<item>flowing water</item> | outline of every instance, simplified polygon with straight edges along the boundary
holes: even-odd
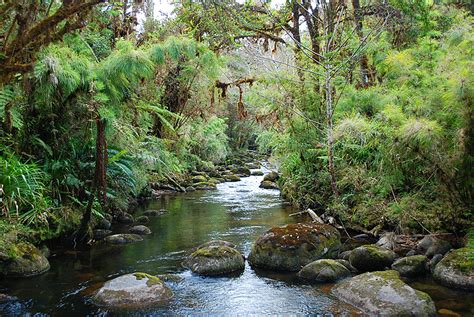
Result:
[[[278,191],[259,189],[261,176],[251,176],[239,182],[219,184],[217,190],[211,191],[169,195],[153,201],[136,211],[135,217],[145,209],[166,209],[170,212],[151,219],[148,225],[153,232],[141,242],[122,246],[94,245],[89,252],[67,252],[50,258],[51,270],[40,276],[27,279],[0,281],[0,291],[19,298],[21,302],[0,307],[0,315],[102,316],[107,315],[218,315],[222,316],[275,315],[305,315],[320,316],[359,315],[359,311],[332,298],[328,293],[331,285],[313,286],[298,283],[294,275],[255,270],[247,264],[244,272],[235,276],[221,277],[200,277],[181,267],[181,262],[193,247],[213,239],[227,240],[235,244],[243,254],[248,255],[253,241],[270,227],[302,220],[288,215],[295,210],[280,199]],[[130,272],[145,272],[151,274],[174,274],[177,278],[169,283],[175,296],[167,306],[139,311],[111,312],[95,307],[89,297],[107,280]],[[126,227],[114,227],[115,231],[126,232]]]

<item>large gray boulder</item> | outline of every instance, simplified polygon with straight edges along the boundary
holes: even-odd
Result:
[[[245,258],[239,251],[235,249],[231,243],[224,241],[212,241],[198,247],[183,263],[183,266],[188,268],[195,273],[207,276],[227,274],[238,271],[243,271],[245,267]]]
[[[41,274],[49,270],[50,266],[49,262],[42,252],[33,245],[27,242],[21,242],[17,243],[7,243],[4,252],[0,252],[0,274],[9,277],[29,277]]]
[[[474,250],[469,248],[462,248],[460,249],[452,250],[438,263],[436,265],[434,269],[433,275],[436,281],[445,286],[453,288],[466,290],[470,291],[474,291]]]
[[[341,300],[357,307],[369,315],[374,316],[436,316],[436,309],[434,303],[428,294],[414,289],[403,282],[396,271],[391,270],[389,271],[382,271],[365,273],[352,278],[341,281],[332,289],[331,293]]]
[[[447,253],[452,248],[451,244],[447,241],[440,239],[432,235],[428,235],[418,242],[417,247],[417,252],[425,255],[430,258],[437,254],[441,254],[443,255]]]
[[[280,227],[275,227],[269,230],[258,238],[252,248],[248,259],[251,265],[256,267],[284,271],[298,271],[307,264],[313,261],[324,258],[334,258],[338,254],[341,243],[339,231],[330,225],[311,223],[297,223],[295,224],[290,224]]]
[[[105,242],[116,245],[125,244],[136,242],[143,241],[143,239],[140,235],[134,234],[113,234],[115,235],[111,235],[104,238]]]
[[[357,248],[352,251],[349,257],[349,261],[353,267],[355,267],[359,272],[363,272],[383,270],[387,267],[390,267],[393,262],[397,256],[393,251],[382,248],[374,244],[368,245],[361,246]]]
[[[312,262],[303,267],[298,273],[298,276],[303,279],[311,282],[322,283],[326,283],[333,282],[340,279],[347,277],[351,275],[350,271],[342,264],[335,260],[329,259],[321,259]]]
[[[413,255],[415,256],[410,256],[398,259],[392,264],[391,269],[398,271],[401,276],[412,277],[423,275],[426,273],[427,261],[427,257],[423,255]]]
[[[134,273],[120,276],[105,283],[103,287],[99,289],[92,299],[96,305],[114,309],[135,309],[165,304],[173,295],[171,290],[160,278],[143,273]]]

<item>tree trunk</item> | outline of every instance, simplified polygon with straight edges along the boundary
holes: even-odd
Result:
[[[108,156],[107,149],[107,145],[105,133],[105,120],[101,118],[97,114],[96,123],[97,130],[96,143],[96,152],[95,175],[95,185],[97,192],[98,197],[101,202],[104,203],[106,202],[106,191],[107,187],[106,180],[106,169]]]
[[[355,29],[361,43],[363,40],[363,16],[361,13],[359,0],[352,0],[353,10],[354,13]],[[360,66],[361,87],[367,88],[370,84],[369,74],[368,59],[366,53],[362,53],[359,60]]]

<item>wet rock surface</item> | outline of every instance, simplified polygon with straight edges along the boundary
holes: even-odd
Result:
[[[474,291],[474,250],[467,248],[462,248],[460,249],[452,250],[438,263],[436,265],[434,269],[433,276],[439,283],[448,287],[466,290],[469,291]]]
[[[365,245],[357,248],[352,251],[349,257],[349,261],[351,265],[361,272],[375,271],[384,270],[385,268],[389,268],[397,256],[393,251],[382,248],[376,245]]]
[[[414,289],[403,282],[396,271],[391,270],[389,271],[369,272],[341,281],[332,289],[331,293],[338,298],[346,302],[359,308],[366,313],[370,315],[385,316],[436,316],[436,309],[434,303],[428,294]]]
[[[171,289],[158,277],[142,273],[134,273],[120,276],[105,283],[92,298],[94,304],[105,307],[115,309],[122,309],[126,308],[130,309],[147,307],[165,304],[173,295]]]
[[[253,246],[248,259],[251,265],[262,268],[285,271],[299,271],[302,267],[311,262],[323,258],[334,258],[337,254],[341,245],[339,232],[333,226],[322,224],[316,224],[298,223],[279,227],[275,227],[269,230],[257,239]]]

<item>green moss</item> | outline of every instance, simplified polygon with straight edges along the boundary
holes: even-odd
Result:
[[[448,265],[464,273],[466,273],[474,271],[474,250],[470,248],[463,248],[454,250],[446,256],[446,258],[442,261],[447,261]]]
[[[209,247],[201,248],[197,250],[190,255],[193,257],[225,257],[231,255],[239,254],[240,253],[236,250],[232,248],[225,246],[211,246]]]
[[[137,279],[137,280],[141,280],[145,278],[147,279],[147,281],[146,283],[148,287],[159,284],[163,284],[163,282],[159,277],[148,274],[146,273],[138,272],[133,274]]]

